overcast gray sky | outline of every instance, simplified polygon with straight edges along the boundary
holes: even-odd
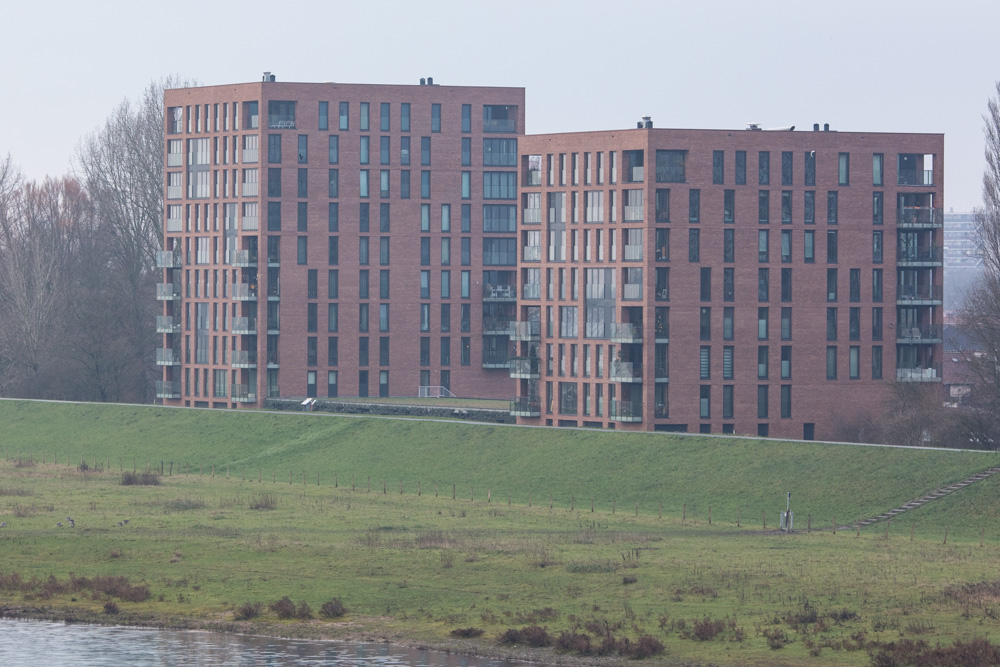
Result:
[[[812,122],[830,123],[833,130],[945,133],[945,208],[963,211],[979,205],[983,166],[982,113],[1000,75],[995,36],[1000,20],[998,0],[848,0],[820,4],[801,0],[697,1],[393,0],[342,2],[291,0],[173,0],[161,3],[111,0],[12,0],[4,5],[0,118],[0,156],[8,152],[31,180],[67,173],[80,138],[96,129],[123,97],[135,98],[150,81],[173,73],[206,85],[258,80],[265,69],[285,81],[328,81],[414,84],[430,75],[440,84],[525,86],[528,133],[626,128],[642,115],[652,115],[657,127],[742,128],[749,122],[811,130]]]

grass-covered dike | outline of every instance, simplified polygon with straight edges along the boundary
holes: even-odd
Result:
[[[0,523],[0,614],[395,642],[567,663],[645,661],[660,664],[922,664],[964,664],[989,657],[1000,622],[999,475],[869,529],[831,532],[832,523],[850,524],[998,464],[997,454],[716,438],[542,429],[409,420],[0,401]],[[772,532],[789,491],[798,529],[792,536]]]

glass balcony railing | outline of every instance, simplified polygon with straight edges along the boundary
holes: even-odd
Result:
[[[626,261],[641,261],[643,258],[643,246],[639,243],[634,245],[624,245],[623,259]]]
[[[540,361],[538,357],[516,357],[509,360],[510,377],[518,379],[531,379],[540,377]]]
[[[918,247],[920,248],[900,247],[897,248],[897,263],[939,263],[943,261],[943,248],[940,246]]]
[[[181,394],[181,389],[180,382],[157,380],[156,383],[156,397],[171,399],[180,398]]]
[[[522,250],[522,261],[541,261],[541,246],[524,246]]]
[[[940,285],[899,285],[897,288],[897,303],[901,303],[927,301],[942,301],[943,297],[943,287]]]
[[[624,401],[613,398],[610,402],[610,414],[609,416],[612,421],[625,422],[642,422],[642,404],[638,401]]]
[[[234,368],[256,368],[257,364],[257,352],[253,350],[233,350],[231,353],[231,360],[230,365]]]
[[[508,318],[484,318],[483,323],[483,335],[509,335],[510,327],[511,320]]]
[[[237,317],[232,319],[231,332],[232,334],[252,335],[257,333],[257,321],[255,317]]]
[[[921,367],[905,368],[897,368],[897,372],[896,376],[898,381],[911,382],[936,382],[941,380],[941,363],[936,363]]]
[[[540,299],[541,291],[541,287],[540,283],[528,283],[522,286],[522,298],[527,299]]]
[[[625,205],[623,213],[623,219],[625,222],[638,221],[642,221],[644,218],[644,205]]]
[[[180,355],[179,351],[171,348],[160,348],[156,350],[155,360],[157,365],[166,366],[180,365]]]
[[[540,224],[542,217],[540,208],[524,208],[522,211],[522,224]]]
[[[905,206],[897,209],[897,225],[901,227],[943,227],[943,209],[939,208],[912,206]]]
[[[235,402],[253,403],[257,402],[256,387],[244,384],[233,384],[231,387],[230,398]]]
[[[626,283],[623,287],[623,298],[627,300],[638,300],[642,298],[642,283]]]
[[[180,317],[158,315],[156,318],[156,329],[157,333],[174,333],[180,330]]]
[[[156,296],[158,300],[173,300],[181,298],[181,287],[179,283],[174,283],[161,283],[157,284]]]
[[[509,334],[512,340],[519,341],[534,341],[540,339],[540,322],[536,321],[512,321],[510,324]]]
[[[182,258],[180,253],[172,250],[162,250],[156,252],[156,266],[161,269],[180,268],[182,265]]]
[[[250,301],[257,300],[258,296],[258,290],[257,286],[246,283],[236,283],[231,285],[231,294],[233,300]]]
[[[642,343],[642,325],[639,323],[610,323],[610,338],[612,342],[623,343]]]
[[[233,252],[231,264],[235,267],[256,267],[258,262],[257,259],[257,251],[252,249],[250,250],[237,250]]]
[[[517,296],[516,285],[507,284],[495,285],[487,284],[483,286],[483,299],[486,301],[507,301],[516,300]]]
[[[907,326],[900,326],[897,331],[897,342],[904,344],[936,343],[942,341],[942,329],[941,325],[927,324]]]
[[[527,186],[540,186],[542,183],[542,174],[540,170],[534,169],[529,169],[527,172],[524,185]]]
[[[933,186],[933,170],[916,170],[911,169],[907,170],[898,170],[898,185],[908,185]]]
[[[510,398],[510,415],[515,416],[536,417],[540,416],[540,400],[536,397],[525,397],[518,396]]]
[[[609,378],[612,382],[625,382],[629,383],[636,382],[642,382],[642,362],[618,361],[616,360],[611,362]]]
[[[507,350],[503,349],[503,350],[483,350],[482,367],[485,368],[509,368],[509,356]]]

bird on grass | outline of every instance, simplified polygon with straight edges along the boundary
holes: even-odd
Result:
[[[0,524],[0,528],[7,527],[7,522],[3,522],[1,523]]]
[[[63,523],[61,522],[59,522],[55,525],[58,527],[63,527]]]

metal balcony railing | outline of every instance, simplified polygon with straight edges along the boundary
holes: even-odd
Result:
[[[897,225],[901,227],[938,227],[943,226],[943,209],[939,208],[912,206],[914,207],[902,207],[897,210]]]
[[[485,301],[505,301],[516,300],[517,296],[516,285],[510,284],[492,285],[486,283],[483,287],[483,292],[482,296]]]
[[[943,298],[943,287],[940,285],[899,285],[897,288],[897,303],[902,303],[918,301],[941,301]]]
[[[669,362],[665,360],[658,360],[654,362],[654,378],[656,382],[664,382],[669,380]]]
[[[934,263],[943,261],[943,248],[940,246],[928,246],[919,248],[897,247],[897,263]]]
[[[915,344],[940,342],[942,338],[942,329],[941,325],[929,324],[923,324],[911,326],[902,326],[897,329],[897,342]]]
[[[933,170],[899,170],[897,185],[908,185],[933,186]]]

